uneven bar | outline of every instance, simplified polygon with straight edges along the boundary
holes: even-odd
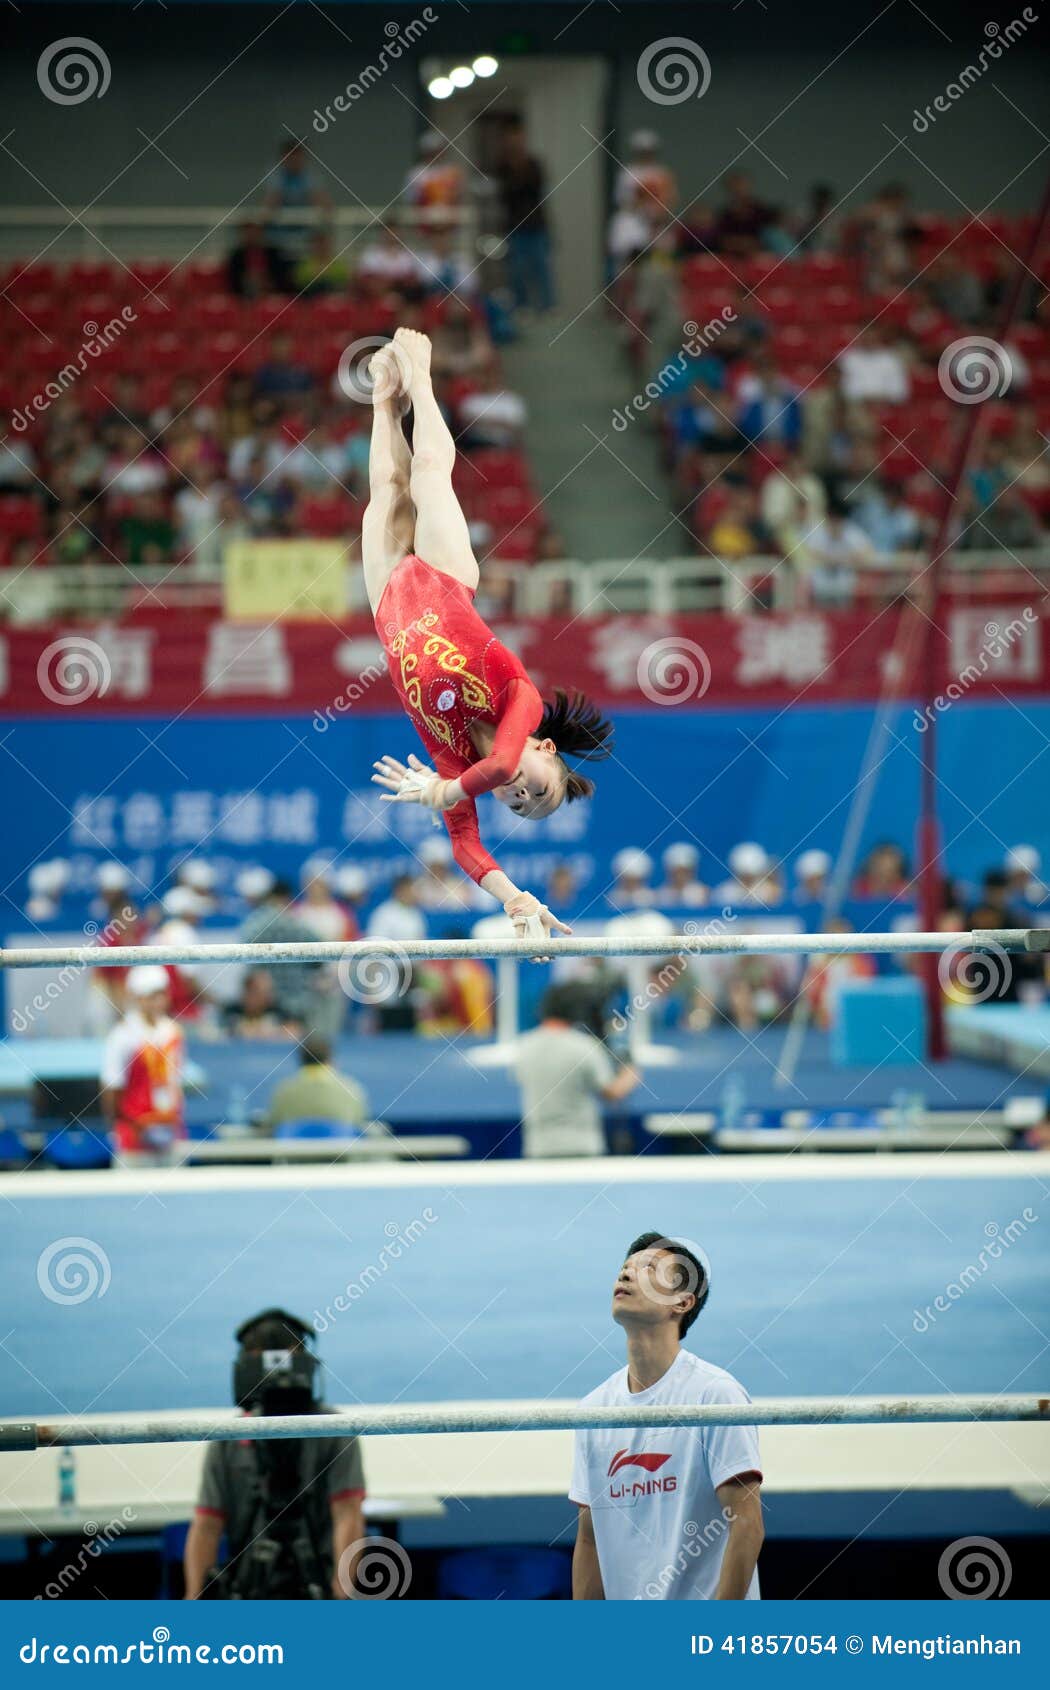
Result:
[[[1050,1394],[1034,1394],[864,1398],[837,1397],[768,1399],[748,1404],[681,1405],[650,1408],[555,1407],[532,1409],[523,1414],[507,1407],[449,1406],[439,1412],[402,1407],[353,1409],[321,1414],[246,1418],[230,1412],[148,1418],[86,1418],[57,1422],[0,1422],[0,1451],[102,1444],[144,1444],[252,1440],[473,1432],[749,1425],[803,1425],[1050,1421]]]
[[[960,951],[1050,952],[1050,929],[1005,929],[958,932],[816,934],[738,934],[691,932],[664,936],[630,935],[535,939],[389,940],[378,938],[349,941],[309,941],[266,944],[246,942],[213,944],[0,948],[0,968],[127,967],[145,963],[251,963],[261,966],[299,962],[350,962],[360,959],[386,958],[397,963],[458,958],[538,960],[561,957],[653,957],[732,954],[843,955],[862,953],[936,953]]]

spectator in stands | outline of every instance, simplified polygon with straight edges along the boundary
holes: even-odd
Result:
[[[547,885],[546,900],[550,908],[572,911],[579,895],[579,888],[576,876],[571,865],[565,862],[556,863],[552,870]]]
[[[200,857],[187,857],[179,864],[175,877],[176,885],[187,887],[196,897],[198,916],[202,918],[214,914],[219,906],[216,895],[217,875],[212,863]]]
[[[36,455],[29,440],[7,437],[0,444],[0,490],[19,490],[33,487],[37,464]]]
[[[301,896],[293,907],[293,912],[319,939],[329,941],[346,941],[360,937],[360,930],[355,916],[340,902],[333,897],[331,887],[333,868],[331,861],[313,857],[304,864],[301,873]]]
[[[154,945],[185,946],[200,944],[201,936],[198,923],[204,911],[202,901],[190,887],[176,884],[161,899],[162,919],[148,942]],[[206,1019],[211,999],[199,980],[199,965],[191,963],[167,964],[171,1014],[181,1022],[200,1022]]]
[[[118,1161],[159,1165],[171,1160],[178,1141],[185,1136],[182,1085],[184,1055],[183,1034],[169,1014],[169,975],[162,966],[150,965],[130,968],[125,985],[130,1008],[108,1035],[103,1050],[100,1076],[103,1112],[112,1125]]]
[[[922,525],[919,514],[907,504],[901,482],[876,479],[869,482],[866,495],[852,506],[852,520],[867,538],[878,557],[890,557],[898,553],[914,551],[921,545]]]
[[[1039,546],[1043,536],[1034,513],[1018,488],[1010,486],[1004,488],[986,508],[974,515],[964,504],[965,524],[957,542],[960,549],[971,551],[1000,550],[1011,554]]]
[[[910,386],[907,355],[897,340],[892,326],[872,322],[865,325],[856,340],[839,355],[838,363],[841,374],[843,395],[847,401],[873,401],[879,403],[903,403],[909,398]]]
[[[742,436],[752,444],[760,444],[763,450],[779,447],[796,450],[801,439],[802,417],[797,387],[778,370],[771,353],[758,349],[751,358],[751,371],[740,378],[736,394],[736,422]]]
[[[864,269],[865,284],[870,292],[890,291],[904,286],[913,274],[912,246],[919,232],[911,211],[908,190],[898,183],[887,183],[853,219],[853,238]]]
[[[751,956],[731,959],[721,984],[721,994],[727,1018],[736,1029],[746,1034],[753,1034],[776,1019],[791,999],[791,984],[788,959],[770,956]]]
[[[272,891],[275,877],[270,870],[259,866],[250,866],[238,873],[234,882],[234,890],[250,911],[260,908]]]
[[[654,892],[654,901],[661,906],[704,907],[710,900],[710,890],[700,880],[697,873],[699,853],[696,847],[688,841],[681,841],[672,844],[664,851],[662,861],[665,875],[664,884]]]
[[[660,137],[651,129],[638,129],[630,135],[628,145],[628,158],[617,174],[614,186],[614,201],[619,206],[634,207],[640,210],[654,230],[662,225],[678,203],[678,192],[674,174],[663,159]]]
[[[477,389],[465,395],[459,402],[459,415],[462,431],[458,444],[468,450],[485,447],[512,448],[520,445],[527,417],[527,411],[523,398],[505,387],[490,363],[488,372]]]
[[[286,1035],[288,1031],[282,1024],[275,1010],[272,972],[261,969],[249,969],[244,973],[237,1000],[226,1008],[223,1014],[224,1029],[231,1037],[272,1040]]]
[[[734,484],[724,481],[722,485],[722,503],[706,534],[706,543],[712,554],[731,562],[768,553],[772,541],[761,521],[756,493],[750,486]]]
[[[779,896],[769,896],[775,885],[773,864],[768,854],[762,846],[753,842],[740,842],[730,850],[728,861],[731,877],[714,890],[713,902],[733,906],[753,906],[766,907],[779,901]]]
[[[502,154],[496,173],[507,248],[508,277],[518,312],[546,314],[553,310],[555,301],[549,233],[544,203],[547,196],[544,166],[531,152],[524,123],[513,120],[505,132]]]
[[[394,940],[418,940],[426,937],[426,924],[419,908],[418,888],[414,875],[401,871],[392,881],[390,895],[375,908],[367,924],[367,937]]]
[[[306,367],[294,361],[291,336],[281,330],[270,337],[266,358],[255,374],[254,390],[258,397],[282,402],[299,400],[311,391],[314,385],[314,378]]]
[[[460,154],[437,130],[429,129],[420,137],[417,163],[408,171],[403,192],[406,202],[424,213],[433,214],[457,209],[464,202],[465,180]]]
[[[782,207],[774,206],[769,208],[768,220],[761,231],[760,243],[763,250],[781,258],[791,257],[796,250],[797,245],[796,238],[791,228],[787,211]]]
[[[600,1156],[607,1153],[599,1100],[622,1101],[641,1083],[641,1076],[628,1064],[616,1069],[604,1044],[580,1024],[586,1019],[581,987],[571,981],[550,986],[542,999],[540,1025],[518,1041],[515,1070],[522,1094],[523,1155],[532,1157]]]
[[[903,897],[910,889],[907,861],[900,847],[890,841],[882,841],[873,846],[863,864],[854,884],[853,895],[858,898],[895,899]]]
[[[854,953],[849,955],[815,957],[810,962],[803,985],[802,991],[808,1002],[813,1024],[820,1030],[829,1031],[836,1023],[839,1007],[839,995],[843,986],[858,980],[873,978],[877,972],[876,958],[869,953]],[[843,917],[832,916],[827,918],[826,929],[829,933],[847,934],[855,930]]]
[[[976,273],[966,265],[955,247],[948,245],[934,259],[924,277],[925,286],[934,302],[950,318],[977,322],[983,316],[983,296],[981,284]]]
[[[341,864],[335,871],[334,878],[335,889],[351,920],[360,928],[361,912],[369,893],[369,882],[367,874],[359,865],[352,863]]]
[[[347,289],[350,278],[350,267],[343,255],[335,252],[331,234],[328,229],[323,228],[313,231],[306,254],[294,264],[292,279],[296,293],[309,298]]]
[[[266,1126],[272,1130],[284,1123],[300,1121],[323,1122],[365,1130],[369,1119],[368,1105],[365,1093],[359,1083],[343,1075],[333,1066],[332,1051],[328,1043],[316,1036],[303,1039],[299,1047],[300,1070],[297,1075],[280,1081],[270,1097],[265,1114]]]
[[[1027,495],[1045,493],[1050,487],[1050,459],[1044,438],[1039,430],[1037,412],[1031,404],[1024,404],[1017,408],[1012,427],[1005,441],[1005,464],[1009,480]]]
[[[163,457],[144,439],[136,428],[122,426],[114,429],[110,453],[103,472],[107,493],[132,497],[163,492],[167,479],[167,469]]]
[[[823,904],[828,888],[828,878],[833,864],[829,853],[819,849],[810,849],[800,854],[795,864],[796,881],[795,902],[802,904]]]
[[[1046,901],[1048,889],[1041,879],[1041,854],[1033,845],[1015,845],[1008,851],[1003,867],[1006,875],[1009,898],[1015,906],[1019,904],[1037,907]]]
[[[799,216],[796,231],[797,246],[800,250],[808,254],[834,251],[837,247],[838,237],[833,218],[836,201],[833,187],[825,183],[816,183],[811,187],[807,204]]]
[[[473,884],[466,881],[464,876],[454,871],[451,847],[447,835],[435,835],[431,838],[422,841],[416,853],[424,871],[417,882],[416,893],[419,909],[435,913],[460,913],[477,906]]]
[[[270,971],[274,1006],[280,1022],[297,1036],[305,1034],[334,1037],[341,1022],[344,1000],[333,991],[322,962],[285,962]],[[293,889],[285,879],[274,879],[268,891],[242,924],[241,937],[245,942],[256,944],[314,942],[317,934],[293,910]]]
[[[863,530],[849,518],[848,508],[838,500],[829,504],[826,516],[805,536],[800,561],[804,569],[810,601],[817,607],[830,608],[846,605],[852,600],[856,584],[856,569],[875,560],[874,548]]]
[[[252,299],[272,293],[288,291],[288,265],[285,253],[274,241],[267,240],[261,224],[250,220],[242,225],[238,243],[230,253],[227,263],[227,285],[233,294],[243,299]]]
[[[456,235],[452,228],[441,223],[428,227],[425,244],[418,254],[423,286],[427,295],[442,298],[451,295],[461,307],[469,307],[469,303],[479,291],[478,268],[465,254],[456,250]],[[444,321],[447,321],[451,298],[446,305]]]
[[[749,257],[760,250],[763,231],[770,219],[770,210],[756,198],[751,177],[745,172],[736,170],[724,179],[725,203],[717,215],[714,233],[716,249],[735,257]]]
[[[759,495],[759,512],[764,529],[777,549],[786,557],[794,553],[805,535],[820,523],[826,513],[827,499],[824,482],[809,469],[801,453],[791,452],[779,468],[772,468],[761,483]]]
[[[609,903],[616,909],[623,911],[652,907],[654,901],[654,893],[650,883],[654,865],[647,853],[639,848],[628,847],[621,850],[613,857],[611,866],[615,879],[608,896]]]
[[[192,483],[187,481],[176,493],[172,502],[175,524],[175,541],[184,564],[203,574],[216,573],[221,567],[224,542],[226,538],[225,517],[230,490],[218,469],[203,467]]]
[[[441,323],[436,326],[432,339],[432,368],[442,377],[473,380],[481,379],[491,364],[493,348],[481,318],[460,298],[450,297],[446,302]]]
[[[28,896],[24,907],[27,918],[35,924],[52,920],[58,915],[62,897],[70,879],[70,866],[67,860],[57,858],[33,864],[27,875]]]
[[[331,210],[331,197],[320,185],[308,163],[305,146],[296,136],[285,136],[278,145],[278,164],[268,175],[263,204],[268,214],[267,239],[290,265],[301,258],[307,249],[311,234]]]
[[[465,1033],[477,1037],[488,1037],[493,1031],[495,994],[493,972],[487,964],[476,958],[454,957],[428,960],[414,970],[413,985],[419,1000],[417,1028],[422,1036],[449,1038]],[[447,938],[458,938],[460,934],[454,929],[442,935]]]
[[[419,297],[426,279],[419,259],[390,223],[376,223],[372,237],[364,244],[357,267],[356,280],[364,291],[374,297],[394,292],[407,299]]]

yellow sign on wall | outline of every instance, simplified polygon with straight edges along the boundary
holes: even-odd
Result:
[[[337,540],[240,540],[229,543],[224,552],[224,610],[228,620],[309,620],[340,619],[347,614],[350,559],[348,542]]]

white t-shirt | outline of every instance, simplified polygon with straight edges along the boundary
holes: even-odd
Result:
[[[526,1157],[597,1156],[606,1154],[600,1094],[613,1080],[615,1071],[607,1051],[597,1038],[577,1027],[554,1029],[541,1026],[523,1035],[516,1048],[515,1070],[522,1092],[523,1153]]]
[[[367,937],[394,941],[422,939],[426,937],[426,923],[419,909],[412,905],[407,905],[394,898],[389,898],[376,907],[367,923]]]
[[[716,1493],[718,1485],[745,1474],[761,1475],[757,1428],[751,1426],[588,1430],[576,1432],[570,1500],[590,1507],[606,1599],[714,1599],[729,1529]],[[583,1399],[583,1406],[633,1406],[749,1403],[749,1395],[731,1375],[682,1349],[664,1376],[646,1391],[629,1392],[625,1367]],[[759,1598],[757,1570],[747,1591],[750,1599]]]

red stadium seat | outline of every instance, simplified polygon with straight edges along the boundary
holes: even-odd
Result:
[[[44,509],[42,500],[33,495],[0,497],[0,531],[11,538],[35,538],[44,532]]]

